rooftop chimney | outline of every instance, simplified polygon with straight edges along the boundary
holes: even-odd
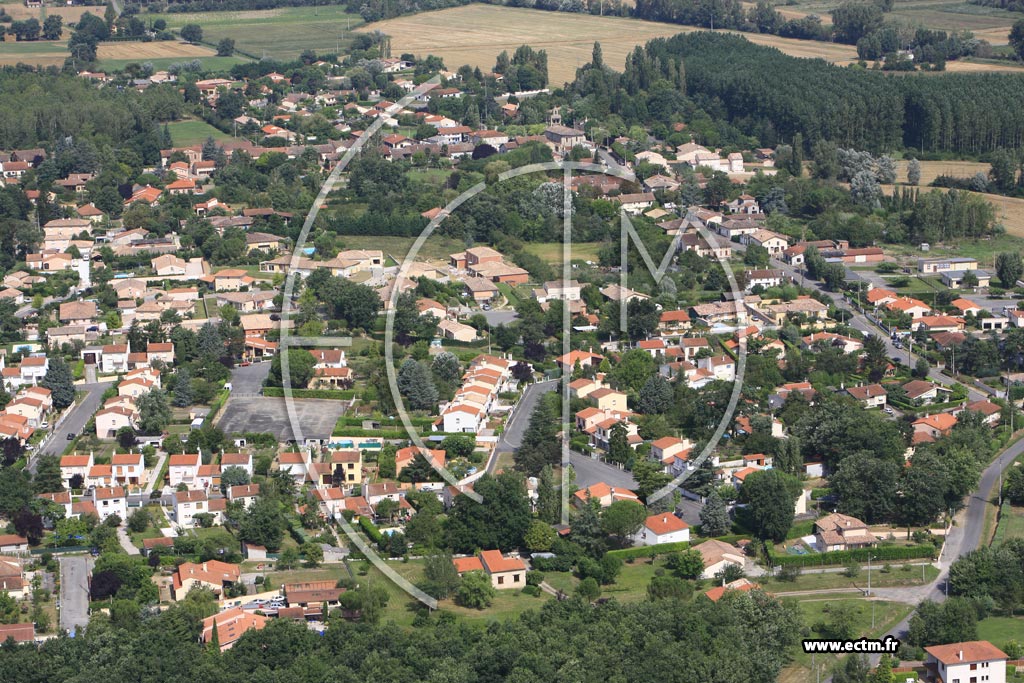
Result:
[[[958,659],[961,661],[963,661],[963,651],[962,649],[958,651]]]

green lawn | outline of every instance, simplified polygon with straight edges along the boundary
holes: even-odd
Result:
[[[785,582],[770,579],[764,586],[769,592],[776,593],[844,588],[856,588],[865,589],[867,585],[867,568],[863,564],[859,575],[853,578],[845,576],[843,572],[833,572],[816,574],[808,573],[801,574],[794,582]],[[897,565],[888,573],[882,572],[878,566],[873,565],[871,575],[871,587],[911,586],[931,582],[938,574],[938,570],[932,566],[924,566],[924,581],[922,581],[922,567],[909,567],[906,571]]]
[[[201,145],[209,138],[220,141],[231,140],[230,136],[203,121],[190,120],[169,123],[168,127],[174,146],[184,146]]]
[[[224,57],[212,56],[196,57],[147,58],[143,59],[109,59],[98,61],[98,69],[108,72],[122,70],[130,64],[138,64],[147,63],[152,65],[155,70],[163,70],[174,64],[196,60],[201,62],[203,71],[210,72],[227,72],[233,65],[250,62],[249,58],[237,56]]]
[[[988,617],[978,622],[978,637],[983,640],[987,640],[999,646],[1010,640],[1024,642],[1024,617]]]
[[[999,542],[1016,538],[1024,538],[1024,507],[1016,506],[1012,506],[1007,503],[1003,505],[1001,514],[994,538],[994,542]]]
[[[416,181],[438,186],[442,186],[447,180],[453,171],[447,169],[411,169],[406,174],[409,180]]]
[[[289,7],[266,10],[159,14],[171,29],[180,29],[184,24],[193,23],[203,26],[203,42],[214,45],[223,38],[233,38],[236,42],[236,48],[257,58],[268,57],[285,60],[297,58],[303,50],[310,49],[322,54],[344,51],[351,38],[351,30],[365,23],[359,15],[346,13],[343,7],[337,4],[317,7]],[[150,17],[142,15],[144,21]]]
[[[524,245],[525,250],[552,264],[561,264],[563,260],[563,244],[559,241],[549,243],[529,243]],[[607,243],[599,242],[572,242],[571,247],[571,260],[588,261],[597,262],[599,251]]]
[[[390,256],[401,262],[406,256],[415,242],[414,238],[383,236],[362,236],[342,235],[340,241],[343,249],[378,249],[383,251],[385,255]],[[464,251],[467,247],[462,241],[434,234],[423,243],[416,257],[416,261],[438,260],[447,262],[450,254]]]

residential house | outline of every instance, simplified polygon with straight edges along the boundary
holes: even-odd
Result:
[[[120,486],[112,486],[108,487],[97,487],[92,490],[91,498],[101,522],[111,516],[115,515],[123,521],[127,519],[127,501],[125,489]]]
[[[262,630],[271,619],[260,614],[245,611],[240,607],[233,607],[204,619],[201,637],[202,641],[208,644],[214,640],[213,632],[216,628],[217,635],[216,639],[222,652],[232,647],[247,630]],[[186,590],[182,595],[188,594]]]
[[[129,488],[143,486],[148,482],[143,453],[116,453],[111,457],[112,476],[114,481],[117,485]]]
[[[199,564],[190,562],[179,564],[172,580],[172,591],[174,599],[178,601],[182,600],[192,588],[198,586],[207,588],[219,596],[223,594],[223,589],[240,581],[240,566],[215,560],[210,560]]]
[[[500,550],[486,550],[480,552],[478,556],[465,558],[457,558],[452,560],[457,572],[461,575],[471,571],[481,571],[490,577],[493,589],[508,589],[521,588],[526,585],[526,565],[520,558],[503,556]]]
[[[714,539],[710,539],[694,547],[701,555],[704,565],[704,570],[700,578],[705,579],[713,578],[720,571],[730,565],[743,568],[745,564],[745,560],[741,550],[730,544]]]
[[[847,387],[846,393],[860,402],[864,407],[869,408],[884,407],[887,402],[887,394],[884,388],[878,384],[869,384],[855,387]]]
[[[95,320],[98,315],[98,309],[96,303],[92,301],[71,301],[60,304],[59,309],[59,320],[66,325],[86,325],[95,324]]]
[[[248,484],[246,485],[237,485],[228,488],[227,493],[228,500],[233,501],[240,501],[245,508],[250,508],[256,501],[260,493],[260,488],[259,484]]]
[[[192,485],[196,484],[199,468],[202,464],[202,458],[200,453],[195,454],[185,454],[171,455],[169,459],[168,472],[168,483],[173,489],[181,484]]]
[[[924,662],[925,680],[929,683],[1006,683],[1008,655],[987,641],[969,641],[924,647],[926,657]]]
[[[239,467],[245,471],[250,477],[253,475],[253,459],[251,453],[226,453],[221,455],[220,462],[222,471],[229,467]]]
[[[854,549],[872,546],[877,542],[877,538],[869,532],[866,524],[858,519],[841,513],[834,513],[815,521],[814,528],[814,534],[819,552]]]
[[[937,413],[919,418],[912,423],[913,433],[912,441],[914,444],[931,442],[949,434],[952,429],[957,423],[957,419],[952,413]]]
[[[174,515],[177,525],[186,528],[197,526],[200,522],[195,519],[196,515],[209,514],[208,496],[205,490],[195,489],[190,489],[182,491],[175,491],[174,496]]]
[[[627,500],[639,503],[639,498],[637,494],[629,489],[618,487],[613,487],[603,482],[600,482],[575,492],[573,503],[578,507],[585,505],[591,500],[596,500],[601,507],[605,508],[618,501]]]
[[[648,516],[634,538],[635,544],[648,546],[666,543],[688,542],[690,538],[689,525],[672,513],[662,513]]]

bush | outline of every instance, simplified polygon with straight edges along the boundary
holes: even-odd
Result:
[[[860,564],[852,560],[847,563],[843,572],[843,575],[849,578],[856,578],[860,574],[861,570]]]
[[[543,572],[534,570],[531,570],[526,572],[526,581],[527,585],[532,586],[539,586],[544,580],[545,576]]]
[[[798,579],[802,572],[801,567],[794,565],[782,566],[776,576],[776,580],[783,582],[794,582]]]
[[[632,559],[644,557],[653,557],[660,555],[687,550],[690,546],[689,542],[676,542],[647,546],[642,546],[608,551],[607,555],[623,560],[628,561]]]
[[[553,557],[531,557],[531,565],[538,571],[567,572],[572,570],[575,563],[572,557],[564,556],[555,556]]]
[[[527,584],[521,591],[521,593],[535,597],[540,597],[542,591],[540,587],[536,585],[531,585]]]
[[[869,556],[874,560],[886,561],[920,559],[934,559],[936,552],[935,546],[930,543],[912,546],[880,546],[873,548],[868,548],[801,555],[780,555],[770,552],[769,559],[773,565],[782,566],[797,566],[801,567],[846,565],[852,561],[866,561]]]

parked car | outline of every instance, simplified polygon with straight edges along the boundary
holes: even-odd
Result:
[[[69,441],[74,440],[75,438],[75,434],[73,433],[69,433],[66,435],[66,439]]]

